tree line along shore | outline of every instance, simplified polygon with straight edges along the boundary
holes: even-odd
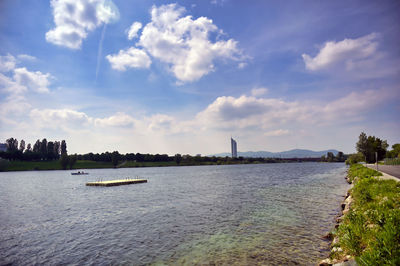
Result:
[[[117,151],[112,152],[79,154],[67,154],[67,144],[65,140],[57,141],[37,140],[34,145],[28,144],[26,145],[24,140],[19,141],[13,137],[6,140],[5,149],[0,152],[0,171],[48,170],[84,169],[105,168],[153,167],[173,166],[212,165],[243,164],[276,163],[301,162],[344,162],[348,157],[340,151],[336,156],[331,151],[320,158],[265,158],[239,157],[235,158],[227,157],[206,156],[196,155],[196,156],[176,154],[173,157],[166,154],[151,154],[131,153],[121,154]]]
[[[205,156],[195,156],[176,154],[173,157],[166,154],[151,154],[131,153],[121,154],[117,151],[112,152],[79,154],[67,154],[67,144],[65,140],[58,141],[37,140],[32,146],[30,143],[26,144],[24,140],[19,141],[15,138],[8,138],[0,151],[0,171],[46,170],[87,169],[101,168],[140,167],[184,166],[199,165],[253,164],[266,163],[309,162],[342,162],[346,161],[348,164],[363,161],[370,163],[373,162],[377,155],[378,160],[385,158],[385,163],[390,164],[400,164],[400,144],[394,144],[392,150],[388,150],[388,146],[387,142],[378,138],[361,133],[357,148],[358,153],[347,155],[342,152],[338,152],[335,156],[331,151],[319,158],[263,158],[241,157],[235,158],[227,157]]]

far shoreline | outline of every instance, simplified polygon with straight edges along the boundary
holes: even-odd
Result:
[[[288,163],[303,163],[312,162],[327,163],[320,161],[320,158],[288,158],[286,159],[266,158],[264,159],[270,161],[259,161],[255,160],[251,162],[231,161],[227,163],[223,162],[215,162],[183,163],[179,164],[173,161],[169,162],[141,162],[127,161],[120,164],[121,166],[114,167],[111,162],[102,162],[78,160],[72,168],[63,170],[59,161],[35,161],[31,162],[21,161],[12,161],[8,162],[7,168],[0,171],[1,172],[37,171],[51,171],[56,170],[65,171],[99,169],[109,169],[132,168],[162,167],[198,166],[223,165],[238,165],[261,164]]]

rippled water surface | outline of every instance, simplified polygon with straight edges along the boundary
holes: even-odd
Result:
[[[0,264],[12,263],[17,265],[38,264],[90,264],[94,265],[115,264],[176,264],[213,264],[238,265],[315,264],[328,254],[328,243],[320,237],[333,227],[335,217],[339,212],[340,202],[349,186],[344,182],[345,164],[309,163],[150,168],[106,169],[88,170],[89,176],[72,176],[69,171],[40,171],[0,173]],[[115,179],[138,176],[149,179],[149,183],[112,187],[86,187],[85,182],[101,179]]]

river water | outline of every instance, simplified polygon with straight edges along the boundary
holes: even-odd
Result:
[[[30,265],[34,264],[109,265],[121,264],[138,265],[150,264],[165,265],[221,264],[226,265],[269,265],[314,264],[328,255],[329,242],[320,237],[331,229],[348,186],[344,179],[346,169],[344,164],[329,163],[290,163],[278,164],[208,166],[148,168],[106,169],[86,170],[91,174],[84,176],[72,176],[69,171],[37,171],[0,173],[0,264]],[[100,180],[117,179],[136,176],[147,178],[149,183],[110,187],[87,187],[84,182]]]

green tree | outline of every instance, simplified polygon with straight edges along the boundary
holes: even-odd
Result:
[[[22,153],[25,149],[25,142],[26,141],[22,140],[21,139],[19,149]]]
[[[77,154],[72,155],[68,156],[68,164],[70,169],[73,169],[73,167],[77,160]]]
[[[40,147],[40,151],[41,157],[44,161],[45,160],[47,159],[47,142],[46,138],[44,138],[41,143]]]
[[[400,145],[398,142],[397,144],[393,144],[392,146],[392,150],[387,152],[386,157],[391,158],[396,158],[400,156]]]
[[[375,154],[376,152],[378,156],[378,160],[382,160],[385,156],[388,145],[386,140],[381,140],[381,139],[374,136],[368,136],[363,132],[362,132],[359,137],[359,141],[357,142],[356,147],[358,152],[362,153],[367,163],[374,163],[376,158],[375,159]]]
[[[360,162],[364,161],[365,159],[364,155],[361,153],[355,153],[357,154],[352,154],[347,158],[346,163],[348,165],[354,164]]]
[[[359,140],[356,144],[356,149],[359,153],[363,154],[363,155],[366,161],[367,156],[369,153],[368,137],[367,136],[364,132],[362,132],[359,137]]]
[[[111,161],[115,169],[118,164],[119,159],[120,155],[118,152],[119,151],[114,151],[111,155]]]
[[[69,163],[69,158],[67,154],[65,153],[61,155],[60,162],[61,166],[63,170],[66,170]]]
[[[35,142],[35,143],[33,147],[33,152],[36,153],[40,153],[40,149],[41,143],[39,139]]]
[[[26,152],[31,152],[32,150],[31,144],[29,142],[25,151]]]
[[[336,156],[336,160],[339,162],[344,162],[345,161],[345,157],[343,152],[339,151],[337,155]]]
[[[17,151],[18,149],[18,140],[13,138],[10,138],[6,140],[7,147],[7,151],[12,152]]]
[[[67,148],[66,141],[64,140],[61,141],[60,153],[63,154],[67,154]]]
[[[58,159],[59,159],[60,155],[61,144],[60,141],[55,141],[54,144],[54,151],[53,151],[55,155],[55,158]]]
[[[327,162],[333,162],[335,158],[334,154],[332,152],[328,152],[327,155]]]
[[[54,142],[50,141],[49,141],[47,145],[47,158],[50,160],[54,160],[56,157],[54,151]]]
[[[182,158],[181,154],[175,154],[174,159],[178,166],[181,162],[182,160]]]

